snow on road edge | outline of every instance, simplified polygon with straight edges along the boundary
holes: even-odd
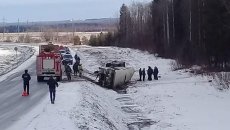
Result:
[[[2,72],[2,75],[0,77],[0,81],[3,81],[4,80],[9,76],[13,74],[17,73],[17,72],[25,69],[30,65],[36,60],[36,56],[38,48],[39,47],[33,46],[29,46],[29,45],[27,46],[18,44],[16,45],[11,45],[11,49],[16,46],[18,47],[18,51],[22,52],[20,53],[22,54],[18,55],[17,61],[13,61],[7,60],[9,61],[9,65],[7,66],[8,70],[4,72]],[[11,63],[12,62],[14,63]]]

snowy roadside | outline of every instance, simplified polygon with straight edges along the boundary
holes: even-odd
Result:
[[[34,55],[35,51],[34,47],[21,45],[11,44],[0,44],[0,76],[4,75],[5,74],[19,66],[33,55]],[[16,47],[17,47],[17,55],[16,52],[14,49]]]
[[[161,78],[157,81],[152,81],[138,82],[135,84],[131,84],[127,90],[127,94],[118,94],[119,98],[117,99],[121,104],[120,108],[127,113],[124,115],[130,115],[128,120],[124,119],[129,126],[130,129],[151,129],[160,130],[162,129],[173,130],[177,129],[182,130],[190,129],[195,130],[205,130],[203,129],[214,130],[219,129],[224,130],[228,130],[228,118],[230,115],[228,111],[230,108],[230,104],[227,100],[230,98],[229,91],[225,92],[221,92],[216,89],[217,86],[208,82],[210,79],[206,76],[196,76],[186,72],[185,70],[177,71],[171,71],[171,65],[172,60],[157,58],[148,53],[137,50],[113,47],[98,47],[96,48],[85,47],[77,49],[81,55],[86,68],[92,71],[109,61],[116,60],[122,60],[126,62],[128,66],[133,66],[137,70],[140,68],[147,68],[149,66],[157,66],[159,69]],[[133,76],[133,80],[138,80],[138,72]]]
[[[114,129],[123,130],[127,129],[125,124],[122,120],[124,114],[119,111],[119,102],[116,102],[114,99],[116,97],[116,93],[114,91],[106,90],[95,85],[87,81],[83,81],[76,83],[60,83],[56,93],[56,100],[54,105],[50,103],[48,94],[41,103],[35,108],[27,114],[22,117],[19,121],[7,130],[30,130],[34,129],[39,130],[62,130],[64,129],[71,130],[82,129],[80,130],[97,129],[109,130]],[[115,102],[111,103],[111,101],[115,101]]]
[[[61,130],[65,129],[72,130],[78,129],[85,130],[91,129],[114,130],[136,130],[140,129],[145,130],[201,130],[214,130],[219,129],[224,130],[228,130],[228,119],[230,115],[228,111],[230,108],[229,98],[230,98],[229,92],[221,92],[216,90],[208,81],[208,77],[195,76],[185,72],[184,70],[176,71],[171,71],[170,63],[173,60],[157,58],[146,52],[126,48],[108,47],[93,47],[83,46],[75,49],[80,57],[84,68],[92,72],[98,69],[98,67],[110,61],[117,60],[121,60],[126,62],[128,66],[132,66],[136,70],[150,66],[159,68],[161,78],[157,81],[139,81],[134,84],[130,84],[126,94],[120,94],[110,90],[102,88],[94,84],[84,80],[76,82],[66,83],[61,83],[57,91],[57,97],[54,105],[50,104],[49,95],[33,110],[24,116],[8,130],[29,130],[33,129],[40,130]],[[138,73],[134,74],[133,81],[137,81],[138,77]]]

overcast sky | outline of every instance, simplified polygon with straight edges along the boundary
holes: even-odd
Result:
[[[101,18],[118,17],[119,15],[119,10],[122,4],[124,3],[128,5],[134,1],[150,1],[148,0],[0,0],[0,22],[2,22],[4,17],[6,22],[17,22],[18,18],[21,21],[27,21],[27,20],[31,22],[36,21],[47,21],[64,20],[68,20],[72,19],[77,20],[81,20],[95,18]]]

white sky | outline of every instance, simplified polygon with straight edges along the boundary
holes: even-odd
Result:
[[[6,22],[17,22],[18,18],[21,21],[43,21],[64,20],[68,20],[72,19],[77,20],[81,20],[94,18],[117,17],[119,16],[119,10],[122,4],[124,3],[128,5],[133,1],[152,1],[150,0],[6,0],[0,0],[0,22],[4,21],[1,19],[5,18]]]

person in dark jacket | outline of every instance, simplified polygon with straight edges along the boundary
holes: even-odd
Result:
[[[78,58],[77,52],[74,57],[75,59],[76,62]]]
[[[77,57],[77,60],[80,64],[81,62],[80,61],[80,57]]]
[[[143,77],[143,81],[145,81],[145,76],[146,74],[145,69],[144,67],[142,73]]]
[[[156,80],[158,80],[158,74],[159,72],[157,67],[155,65],[153,73],[155,81]]]
[[[25,91],[28,96],[29,94],[29,82],[31,79],[30,75],[28,74],[28,70],[25,70],[25,72],[22,76],[23,80],[24,92],[25,94]]]
[[[78,67],[79,63],[77,62],[75,62],[73,66],[74,76],[76,76],[78,72]]]
[[[76,59],[74,60],[80,64],[80,58],[76,53],[74,57]]]
[[[140,77],[139,81],[143,81],[141,80],[142,78],[142,71],[140,67],[139,72],[139,77]]]
[[[56,82],[52,76],[51,76],[48,81],[47,83],[49,87],[50,97],[51,103],[54,104],[55,99],[56,87],[58,87],[58,85],[57,80]]]
[[[71,80],[71,76],[72,70],[70,66],[68,65],[66,65],[65,68],[66,75],[68,80]]]
[[[153,70],[149,65],[148,67],[147,73],[148,75],[148,80],[151,81],[152,79]]]

